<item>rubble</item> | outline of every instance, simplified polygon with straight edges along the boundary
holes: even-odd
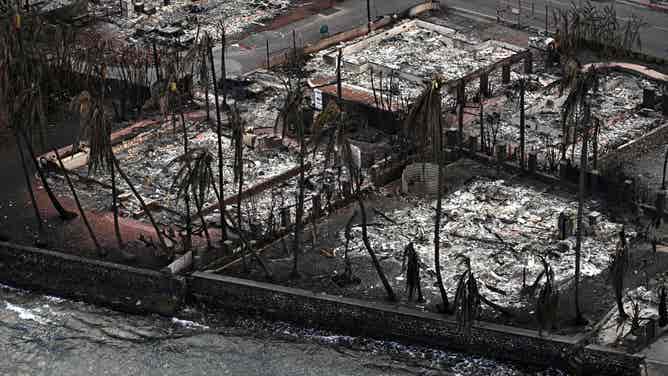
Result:
[[[95,11],[101,15],[110,15],[110,21],[120,26],[125,37],[131,42],[138,42],[153,39],[164,42],[168,42],[175,37],[179,37],[182,43],[194,40],[198,32],[202,35],[207,31],[212,38],[220,39],[220,23],[224,24],[227,35],[237,35],[256,25],[262,25],[263,21],[274,18],[284,12],[297,1],[293,0],[210,0],[194,3],[189,0],[170,0],[168,6],[161,0],[149,0],[143,1],[143,11],[138,13],[133,6],[127,7],[130,1],[124,0],[124,16],[119,16],[118,0],[101,0],[95,7]]]
[[[648,81],[624,73],[609,73],[601,77],[599,90],[591,93],[592,111],[602,122],[598,137],[598,157],[602,156],[654,129],[667,124],[667,120],[654,112],[638,109],[642,100],[643,87],[651,85]],[[560,95],[558,86],[547,90],[527,91],[525,99],[526,117],[526,148],[535,151],[539,154],[539,160],[545,160],[550,150],[554,151],[563,139],[561,112],[566,93]],[[503,109],[496,139],[498,143],[517,145],[519,141],[519,120],[518,102],[507,101]],[[581,142],[579,138],[573,151],[571,142],[566,154],[575,164],[579,163],[580,146]],[[479,137],[479,121],[475,120],[467,131]],[[593,143],[589,142],[589,152],[593,151]]]
[[[470,257],[473,271],[483,286],[482,293],[492,301],[506,307],[522,308],[527,304],[527,297],[523,296],[522,275],[531,285],[542,269],[539,256],[545,257],[554,269],[556,283],[563,288],[569,283],[573,273],[575,236],[571,234],[563,241],[559,240],[557,223],[560,213],[577,208],[576,197],[567,194],[553,193],[517,182],[478,178],[444,197],[443,206],[441,265],[443,279],[447,290],[452,294],[460,271],[456,258],[460,253]],[[424,289],[436,296],[438,292],[432,282],[435,278],[433,248],[435,201],[409,196],[394,202],[388,202],[384,213],[397,224],[378,218],[382,225],[368,227],[370,243],[381,258],[390,257],[400,261],[406,243],[413,241],[423,263]],[[584,276],[596,276],[608,267],[609,252],[613,252],[621,225],[614,222],[598,212],[597,222],[588,229],[582,245],[582,272]],[[364,255],[366,251],[362,243],[360,227],[354,227],[350,248],[353,255]],[[336,254],[344,254],[345,237],[342,229],[338,234],[340,246],[335,249]],[[588,201],[586,210],[593,214],[601,206],[596,201]]]

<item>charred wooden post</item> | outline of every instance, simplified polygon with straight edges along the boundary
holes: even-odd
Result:
[[[558,230],[560,240],[564,240],[569,237],[574,235],[576,226],[575,223],[576,222],[573,213],[568,212],[563,210],[559,215],[558,220]]]
[[[632,204],[634,200],[635,194],[635,185],[633,180],[631,179],[627,179],[623,181],[623,194],[622,198],[624,203]]]
[[[666,199],[668,191],[664,190],[660,190],[657,192],[655,206],[657,214],[657,218],[663,218],[663,217],[665,213],[665,207]]]
[[[498,162],[501,163],[505,162],[507,157],[508,151],[507,153],[507,148],[506,144],[501,143],[496,145],[496,157]]]
[[[599,191],[601,187],[601,173],[596,169],[594,169],[588,172],[589,178],[589,184],[591,194],[595,193],[599,192]]]
[[[352,181],[348,179],[342,179],[341,182],[341,189],[343,198],[347,198],[351,197],[352,193]]]
[[[159,59],[156,44],[154,40],[152,45],[153,53],[153,57],[154,67],[156,71],[156,79],[159,83],[162,79],[161,76],[160,63]]]
[[[465,82],[461,79],[457,87],[457,94],[458,112],[457,116],[459,133],[458,131],[459,138],[458,140],[460,147],[463,142],[463,126],[464,108],[466,100],[465,97]]]
[[[472,153],[476,153],[474,152],[478,151],[478,138],[479,137],[471,135],[473,136],[469,136],[468,146],[469,150]]]
[[[480,74],[480,93],[482,97],[489,97],[489,77],[487,72],[484,72]]]
[[[508,64],[502,66],[502,84],[508,84],[510,83],[511,71],[511,66]]]
[[[446,131],[446,147],[450,148],[454,148],[457,146],[459,138],[459,132],[457,128],[448,128]]]
[[[568,175],[569,163],[567,160],[561,160],[559,163],[559,178],[563,181],[567,180]]]
[[[286,228],[290,227],[291,223],[290,210],[290,208],[285,207],[287,208],[281,208],[280,213],[281,227]]]
[[[336,71],[337,79],[337,98],[339,102],[339,105],[343,104],[342,103],[342,84],[341,71],[342,65],[341,67],[342,61],[342,50],[340,49],[338,50],[337,63],[337,67]]]
[[[312,214],[314,219],[320,217],[322,213],[322,203],[321,196],[320,194],[316,194],[312,196]]]
[[[525,95],[526,81],[523,77],[520,81],[520,136],[520,148],[519,159],[520,169],[524,170],[526,166],[525,151]]]
[[[537,169],[537,152],[535,151],[530,151],[528,154],[528,169],[529,173],[534,174],[536,173]]]
[[[524,60],[524,73],[527,74],[532,74],[533,70],[533,66],[532,55],[529,51],[526,56]]]
[[[643,96],[642,107],[645,108],[650,108],[654,107],[655,101],[655,90],[652,88],[647,88],[643,89]]]

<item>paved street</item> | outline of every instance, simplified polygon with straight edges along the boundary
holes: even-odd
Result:
[[[668,14],[651,10],[638,4],[622,1],[614,1],[610,2],[591,2],[595,6],[601,8],[611,4],[615,5],[617,16],[620,21],[626,21],[634,14],[642,18],[648,25],[641,30],[642,50],[658,57],[668,58]],[[510,2],[514,8],[521,4],[523,15],[521,19],[522,24],[528,23],[532,26],[545,29],[546,7],[548,15],[548,27],[552,32],[554,28],[552,10],[556,7],[565,9],[571,6],[571,2],[567,0],[519,0]],[[497,0],[447,0],[446,4],[454,9],[464,9],[496,18]],[[518,16],[507,13],[506,17],[516,22]],[[533,1],[533,18],[531,14],[532,1]]]
[[[234,75],[252,70],[265,64],[266,58],[266,43],[267,39],[270,45],[269,49],[272,54],[282,50],[286,50],[292,46],[292,31],[295,31],[298,46],[319,40],[320,36],[320,27],[327,24],[330,35],[366,24],[367,20],[366,0],[346,0],[335,5],[337,11],[330,15],[318,14],[276,30],[253,34],[236,44],[228,45],[227,52],[226,67],[229,75]],[[371,15],[373,20],[378,16],[400,12],[422,2],[422,0],[371,0]],[[218,47],[214,52],[215,56],[221,55]]]
[[[271,53],[287,49],[292,45],[292,30],[295,30],[298,45],[319,40],[321,25],[327,25],[331,34],[350,29],[365,24],[367,20],[366,0],[347,0],[335,5],[337,11],[331,15],[318,14],[276,30],[256,33],[239,42],[228,45],[226,62],[228,75],[232,76],[263,66],[266,60],[266,41],[269,41]],[[668,58],[668,14],[650,10],[638,4],[616,1],[617,16],[622,20],[627,20],[633,13],[642,17],[648,24],[642,31],[643,50],[659,57]],[[531,17],[531,1],[523,0],[522,9],[527,15],[522,17],[522,23],[541,28],[545,27],[546,4],[550,10],[554,6],[564,8],[571,6],[569,1],[541,0],[534,0],[533,15]],[[496,18],[497,0],[448,0],[441,3],[455,10],[461,9],[487,18],[491,17]],[[387,14],[398,13],[422,2],[421,0],[371,0],[371,10],[372,18]],[[553,30],[551,11],[548,10],[548,27]],[[610,3],[592,3],[596,6],[602,7]],[[215,51],[215,56],[220,56],[220,46]]]

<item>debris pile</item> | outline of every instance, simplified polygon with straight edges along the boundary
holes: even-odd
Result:
[[[141,7],[131,6],[120,16],[117,0],[101,0],[96,7],[103,10],[103,14],[109,14],[109,9],[115,10],[117,16],[111,17],[111,22],[121,26],[130,42],[136,42],[142,40],[155,40],[161,42],[174,42],[177,38],[182,44],[194,40],[199,29],[200,35],[207,31],[214,38],[220,38],[220,25],[225,25],[227,35],[235,35],[245,31],[254,25],[263,26],[262,21],[273,18],[286,11],[295,1],[291,0],[212,0],[197,2],[193,2],[189,0],[171,0],[163,2],[162,0],[146,0],[141,2]]]
[[[472,269],[481,282],[485,296],[496,303],[505,306],[521,307],[527,303],[522,293],[528,289],[542,270],[540,256],[545,257],[554,269],[557,285],[567,284],[573,274],[575,237],[572,230],[564,240],[559,240],[558,225],[559,214],[577,209],[576,197],[549,193],[521,184],[477,178],[443,199],[443,216],[441,232],[441,255],[442,275],[446,287],[452,294],[459,273],[457,255],[463,254],[471,259]],[[401,260],[403,249],[410,241],[414,242],[428,279],[424,284],[426,290],[437,294],[432,282],[435,278],[433,233],[434,229],[435,201],[407,197],[400,207],[385,213],[394,223],[384,218],[375,218],[383,224],[368,227],[371,244],[381,258],[390,257]],[[608,267],[609,253],[615,248],[617,231],[622,227],[596,211],[598,203],[588,202],[585,215],[587,227],[582,246],[582,273],[586,276],[596,275]],[[361,229],[355,226],[350,249],[361,254],[366,252],[361,240]],[[343,230],[339,235],[341,244],[345,244]],[[343,254],[342,246],[335,252]]]
[[[184,152],[180,121],[177,120],[175,129],[170,122],[163,123],[161,127],[152,130],[149,137],[116,154],[122,166],[142,196],[150,202],[170,209],[174,212],[161,212],[159,216],[165,224],[171,221],[181,222],[178,213],[182,208],[183,204],[176,205],[177,188],[172,186],[174,178],[181,165],[175,162]],[[243,187],[246,189],[297,166],[296,154],[276,149],[256,150],[246,146],[244,152],[244,178]],[[215,156],[217,152],[217,137],[215,131],[209,126],[201,122],[187,123],[190,148],[206,148]],[[238,187],[234,182],[234,172],[233,168],[234,150],[230,136],[222,137],[224,166],[223,170],[225,195],[230,196],[232,191],[235,195]],[[104,193],[100,194],[100,184],[83,184],[79,183],[78,190],[89,191],[89,195],[96,198],[94,202],[102,206],[95,209],[105,209],[110,206],[111,196],[107,199]],[[141,212],[139,204],[130,194],[121,194],[122,211],[129,215]],[[111,184],[110,175],[104,173],[90,175],[95,180],[107,186]],[[209,193],[205,207],[215,203],[215,194],[212,189]],[[87,176],[87,165],[73,171],[82,176]],[[131,192],[122,180],[117,178],[121,191]],[[217,162],[213,162],[212,169],[216,183],[218,178]],[[61,187],[64,193],[68,193],[65,187]]]
[[[599,89],[591,93],[592,111],[601,121],[601,127],[598,132],[598,155],[602,156],[654,129],[665,124],[667,120],[653,111],[639,108],[642,98],[643,87],[651,85],[647,81],[628,74],[618,73],[610,73],[601,77]],[[525,100],[526,116],[526,150],[535,150],[539,155],[539,160],[545,160],[547,154],[563,141],[563,134],[561,113],[567,92],[560,94],[558,88],[554,87],[546,91],[527,91]],[[507,101],[497,129],[488,129],[487,132],[496,132],[492,135],[497,144],[502,142],[512,145],[518,144],[520,116],[516,97],[513,101]],[[582,140],[578,137],[575,147],[569,142],[567,157],[578,163]],[[479,121],[476,120],[470,130],[472,134],[479,135]],[[590,140],[589,149],[591,153],[593,143]]]

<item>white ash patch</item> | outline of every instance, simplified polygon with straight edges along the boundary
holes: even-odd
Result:
[[[482,286],[486,284],[505,292],[505,296],[483,286],[482,291],[489,299],[501,305],[520,307],[526,303],[521,296],[523,270],[526,266],[526,282],[531,285],[542,269],[538,255],[547,257],[554,271],[558,285],[569,282],[573,275],[575,237],[571,236],[564,241],[559,240],[556,233],[558,217],[563,210],[577,210],[576,197],[566,198],[522,185],[483,179],[478,179],[443,198],[443,216],[441,224],[441,272],[446,287],[452,294],[456,286],[456,279],[462,271],[456,258],[461,253],[471,259],[472,267]],[[435,280],[434,261],[434,235],[435,201],[408,197],[401,208],[384,213],[399,224],[394,225],[378,217],[374,220],[382,222],[383,227],[369,225],[368,232],[372,246],[381,257],[386,256],[401,260],[403,250],[409,241],[413,241],[423,264],[423,285],[426,290],[436,290],[430,281]],[[613,250],[616,243],[616,236],[621,226],[601,216],[596,224],[583,239],[582,252],[582,273],[586,276],[596,275],[608,267],[609,257],[608,252]],[[350,249],[363,255],[366,251],[361,240],[361,228],[354,226]],[[342,230],[339,236],[342,245],[336,251],[342,254],[345,238]],[[596,207],[596,202],[588,202],[585,215]],[[558,243],[565,243],[569,249],[564,251],[564,246]]]

